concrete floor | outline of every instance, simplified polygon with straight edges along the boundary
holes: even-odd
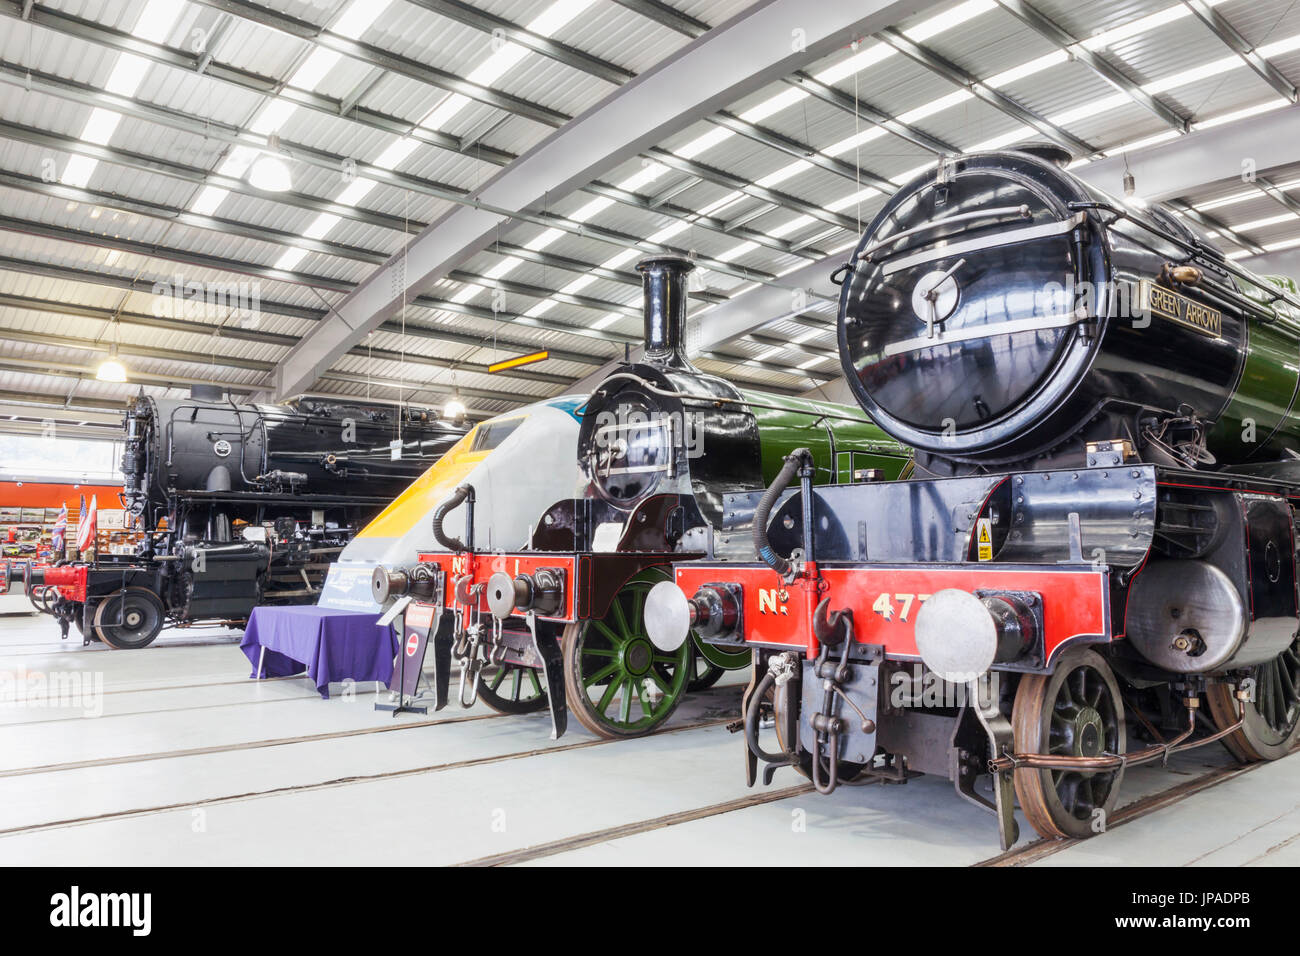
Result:
[[[675,715],[671,731],[635,741],[601,742],[573,721],[561,741],[549,741],[547,716],[505,717],[480,706],[422,717],[375,712],[369,688],[323,702],[305,678],[250,682],[237,631],[168,631],[150,648],[129,653],[61,641],[50,619],[9,614],[0,622],[0,689],[8,692],[16,675],[55,675],[90,694],[57,708],[0,702],[0,864],[448,864],[473,862],[630,865],[700,863],[767,864],[971,865],[999,855],[991,816],[957,798],[948,782],[924,776],[901,786],[844,787],[828,798],[808,793],[803,778],[781,770],[770,790],[743,786],[741,741],[721,725],[738,711],[740,677],[688,700]],[[1019,861],[1039,865],[1296,865],[1300,858],[1300,761],[1294,757],[1228,778],[1083,843],[1040,848]],[[1137,767],[1125,779],[1126,805],[1235,766],[1221,747],[1178,756],[1169,768]],[[1022,822],[1021,847],[1031,843],[1032,830]]]

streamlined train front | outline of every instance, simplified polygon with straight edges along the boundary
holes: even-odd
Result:
[[[843,780],[873,776],[903,782],[918,771],[948,776],[962,796],[996,813],[1004,847],[1016,840],[1015,801],[1040,835],[1080,837],[1105,829],[1126,767],[1219,739],[1244,760],[1285,755],[1300,735],[1295,522],[1300,421],[1294,411],[1300,343],[1300,302],[1279,284],[1243,270],[1167,209],[1123,207],[1067,172],[1058,151],[1038,147],[960,157],[907,185],[886,203],[844,268],[838,340],[846,378],[861,406],[891,435],[915,447],[918,479],[816,489],[805,479],[798,494],[780,500],[782,486],[809,469],[799,452],[754,507],[753,531],[763,562],[680,564],[646,609],[653,630],[668,641],[690,629],[742,639],[755,649],[755,678],[745,702],[749,779],[792,765],[827,793]],[[761,730],[764,713],[775,721],[775,746]]]
[[[442,674],[453,656],[462,662],[461,704],[481,699],[506,713],[551,708],[554,735],[564,732],[569,709],[593,732],[606,737],[638,736],[663,726],[689,689],[707,687],[725,671],[749,664],[749,650],[739,641],[680,640],[657,646],[643,627],[645,598],[672,560],[728,553],[752,554],[744,534],[721,534],[724,495],[769,480],[793,447],[810,447],[818,484],[852,472],[896,477],[908,461],[907,451],[850,408],[786,396],[744,391],[691,365],[685,354],[686,278],[692,263],[672,257],[642,261],[645,333],[643,358],[612,371],[593,391],[581,412],[575,460],[582,473],[577,487],[534,516],[526,549],[496,551],[482,538],[481,483],[468,479],[432,514],[432,536],[442,549],[422,551],[418,565],[377,568],[373,579],[377,603],[410,597],[405,623],[422,622],[409,646],[420,650],[432,633],[435,673]]]

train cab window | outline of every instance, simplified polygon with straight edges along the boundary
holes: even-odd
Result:
[[[528,416],[519,416],[514,418],[496,422],[485,423],[479,427],[470,451],[488,451],[496,449]]]

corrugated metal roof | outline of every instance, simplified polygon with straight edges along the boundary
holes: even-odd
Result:
[[[250,277],[244,269],[274,267],[288,248],[274,234],[304,235],[319,221],[317,211],[250,188],[223,198],[214,214],[252,233],[175,223],[166,209],[190,209],[204,185],[144,168],[126,156],[97,163],[85,193],[59,197],[0,185],[0,203],[17,228],[0,230],[0,255],[101,276],[64,279],[0,266],[0,294],[54,302],[55,306],[0,307],[0,355],[14,361],[89,360],[87,351],[25,341],[43,330],[92,339],[111,328],[103,318],[63,315],[56,304],[126,312],[115,333],[125,345],[194,353],[175,373],[250,383],[263,373],[219,365],[220,359],[275,361],[288,347],[205,331],[234,320],[229,309],[205,305],[171,328],[128,320],[154,315],[156,282],[254,282],[262,301],[319,315],[344,293],[318,286],[363,281],[377,261],[400,252],[408,232],[456,207],[451,200],[381,181],[323,235],[323,241],[356,251],[308,252],[281,278]],[[536,322],[521,315],[624,249],[624,244],[564,230],[554,238],[536,223],[503,223],[501,242],[536,245],[571,265],[523,262],[505,271],[504,312],[491,316],[492,294],[459,295],[469,312],[407,304],[411,335],[381,329],[367,338],[367,347],[459,364],[455,370],[346,354],[321,390],[363,396],[367,387],[348,378],[408,378],[429,401],[459,386],[531,397],[563,391],[557,383],[466,370],[532,346],[589,354],[594,363],[552,359],[527,372],[578,379],[622,347],[589,334],[596,323],[618,337],[640,334],[636,316],[608,319],[605,303],[635,307],[640,295],[631,259],[619,266],[622,280],[585,280],[579,293],[589,304],[553,303]],[[896,50],[854,74],[838,67],[879,42],[871,37],[804,67],[814,77],[828,71],[849,108],[792,94],[788,83],[773,81],[725,107],[741,115],[784,95],[794,103],[762,117],[761,127],[812,149],[835,152],[850,176],[811,165],[771,186],[812,206],[842,205],[859,190],[854,164],[869,178],[907,176],[934,159],[927,150],[854,115],[852,102],[910,120],[917,131],[962,148],[1014,134],[1021,121],[978,99],[950,102],[958,85]],[[151,61],[133,94],[140,102],[175,112],[169,125],[127,116],[113,129],[110,146],[147,158],[215,172],[233,153],[225,137],[204,131],[203,123],[244,126],[275,101],[274,92],[310,54],[313,44],[205,4],[184,4],[164,43],[186,54],[203,38],[221,77]],[[706,289],[728,295],[751,285],[745,270],[777,275],[810,259],[746,240],[755,231],[829,250],[853,243],[858,232],[747,195],[715,212],[721,222],[747,221],[727,232],[681,220],[732,194],[733,185],[673,170],[636,188],[647,199],[675,192],[654,210],[616,202],[589,216],[588,226],[642,240],[668,229],[667,246],[730,261],[735,270],[702,269]],[[1228,47],[1182,5],[1166,0],[1034,0],[1035,7],[1079,40],[1140,22],[1150,28],[1112,39],[1099,53],[1133,82],[1161,84],[1191,68],[1231,57]],[[1063,61],[1000,88],[1019,105],[1062,123],[1069,133],[1104,149],[1169,128],[1133,100],[1110,102],[1116,90],[1081,61]],[[921,28],[924,46],[979,80],[1053,52],[1055,46],[997,4],[944,2],[897,25],[905,33]],[[500,169],[477,154],[484,147],[521,155],[549,135],[548,124],[469,100],[439,127],[467,143],[461,151],[419,144],[395,168],[432,186],[474,191]],[[411,3],[394,0],[362,35],[363,42],[452,76],[467,76],[502,47],[494,36]],[[652,68],[691,42],[688,36],[618,4],[598,2],[557,30],[554,39],[638,74]],[[314,93],[417,124],[450,96],[439,86],[344,55],[315,85]],[[0,57],[93,89],[104,89],[121,55],[105,45],[69,36],[48,25],[7,20]],[[492,89],[574,116],[615,89],[609,81],[533,51],[491,82]],[[401,131],[375,128],[354,112],[341,117],[298,106],[278,129],[284,142],[373,163],[398,141]],[[760,181],[797,163],[802,156],[719,128],[701,118],[657,144],[678,151],[709,133],[720,137],[694,161],[744,182]],[[1181,113],[1201,120],[1267,101],[1278,95],[1251,70],[1235,65],[1161,90],[1160,99]],[[6,85],[0,119],[76,141],[92,115],[93,101],[71,86],[58,95]],[[1258,47],[1300,34],[1300,7],[1285,0],[1224,0],[1216,9]],[[789,366],[785,372],[752,364],[772,347],[744,338],[723,348],[742,364],[702,360],[705,368],[781,389],[810,387],[810,377],[794,367],[811,356],[795,349],[762,360]],[[1217,208],[1215,215],[1261,244],[1300,234],[1278,202],[1262,194]],[[0,135],[0,175],[63,175],[73,153]],[[294,192],[328,202],[348,193],[348,173],[289,156]],[[59,10],[129,34],[146,0],[68,0]],[[347,0],[257,0],[263,6],[328,29],[348,6]],[[482,0],[476,8],[524,26],[550,8],[552,0]],[[713,25],[745,10],[749,0],[677,0],[675,9]],[[263,310],[244,330],[298,337],[314,327],[313,319]],[[55,368],[0,374],[4,386],[60,394]],[[590,204],[594,192],[550,196],[542,213],[569,217]],[[504,254],[489,247],[459,267],[468,274],[502,269]],[[840,209],[843,216],[868,222],[887,197],[877,193]],[[619,184],[643,171],[646,161],[634,155],[600,177]],[[783,341],[808,336],[807,326],[780,321],[762,333]],[[1294,81],[1300,78],[1300,49],[1277,53],[1273,63]],[[132,388],[82,381],[79,393],[124,397]],[[1188,198],[1212,204],[1242,187],[1223,183]],[[368,210],[413,223],[411,230],[361,221]],[[437,283],[427,294],[446,301],[465,287],[452,281]],[[825,331],[806,341],[833,349],[832,314]],[[143,244],[138,252],[106,248],[114,238]],[[509,402],[475,398],[478,410],[504,410]],[[31,234],[39,226],[68,231],[64,240]],[[152,212],[111,207],[132,201],[162,207]],[[833,360],[811,366],[822,375],[838,374]],[[140,360],[139,370],[163,368],[167,363]],[[445,329],[460,340],[432,338]]]

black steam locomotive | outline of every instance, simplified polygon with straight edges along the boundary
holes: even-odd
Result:
[[[115,648],[139,648],[151,643],[166,623],[184,625],[202,621],[242,624],[253,607],[263,604],[310,603],[316,599],[326,570],[354,533],[463,435],[465,428],[410,407],[347,404],[307,398],[282,406],[238,404],[217,391],[196,387],[188,400],[155,399],[140,393],[125,412],[122,503],[133,527],[143,532],[143,541],[132,554],[96,554],[91,559],[35,572],[28,589],[39,607],[59,620],[65,636],[75,626],[86,642],[97,639]]]
[[[839,346],[846,378],[860,404],[886,432],[916,448],[918,479],[815,488],[778,498],[805,458],[796,452],[766,493],[749,495],[760,564],[683,564],[646,605],[651,630],[748,644],[756,650],[754,677],[745,700],[749,779],[793,765],[827,793],[841,781],[876,776],[902,783],[919,771],[949,777],[960,795],[997,814],[1004,847],[1016,840],[1015,801],[1042,836],[1086,836],[1106,828],[1125,768],[1220,739],[1242,760],[1274,759],[1290,752],[1300,735],[1296,504],[1300,499],[1300,302],[1285,286],[1242,269],[1172,210],[1119,204],[1066,171],[1066,156],[1053,148],[1030,147],[948,160],[889,199],[840,276]],[[764,712],[775,722],[776,746],[760,735]]]

